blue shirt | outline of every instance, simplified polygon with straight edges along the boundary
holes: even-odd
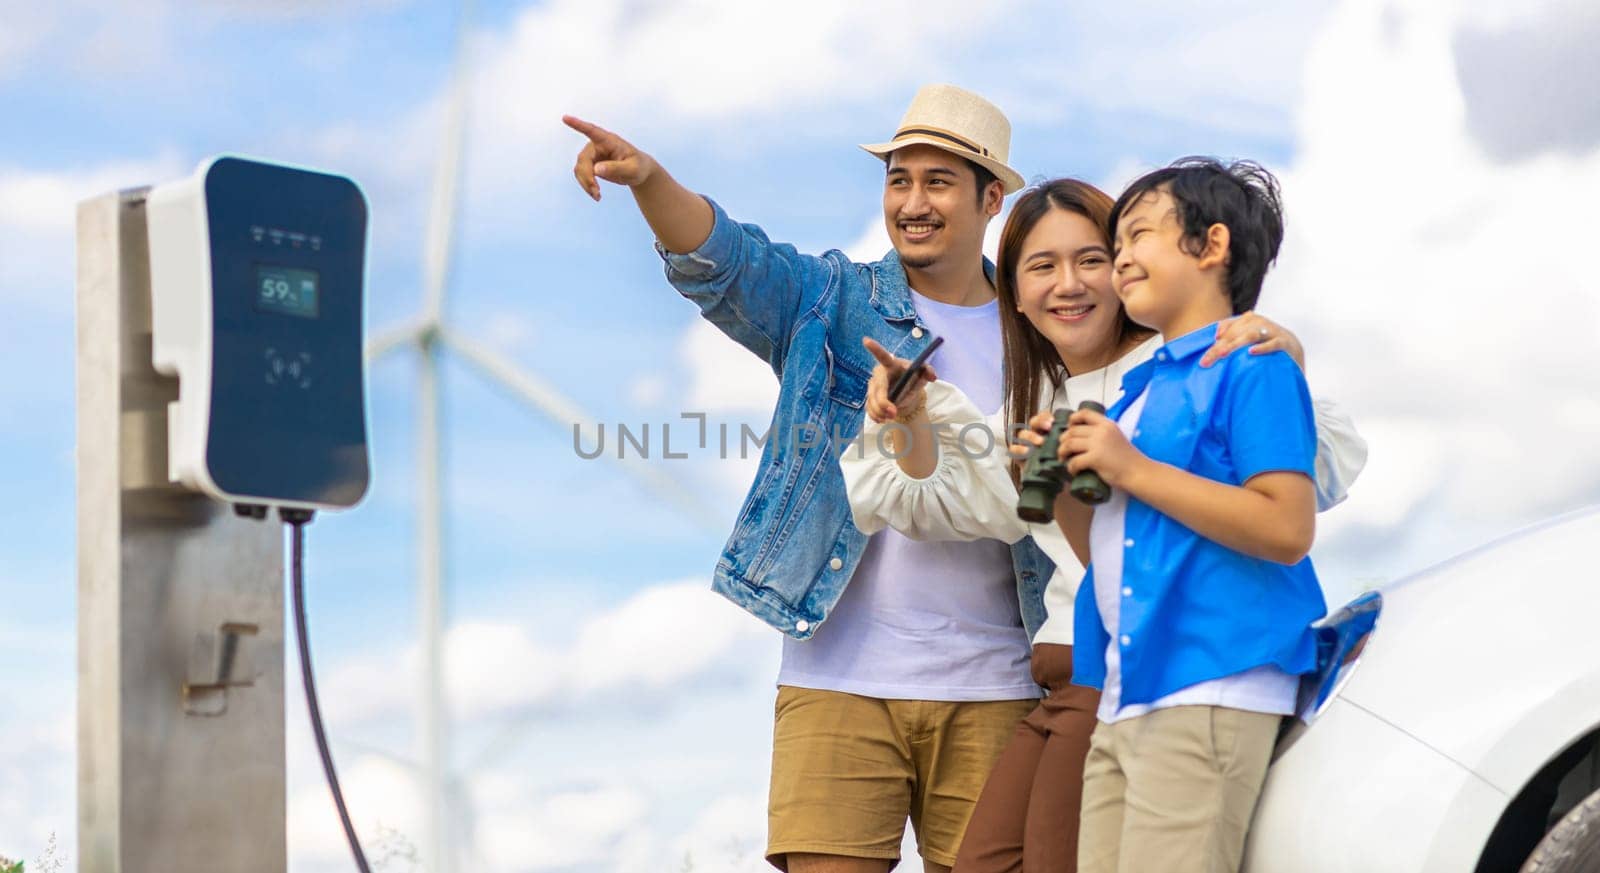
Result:
[[[1309,557],[1291,566],[1248,556],[1207,539],[1141,501],[1130,497],[1126,514],[1123,563],[1124,594],[1119,621],[1123,703],[1147,703],[1190,685],[1272,663],[1290,674],[1308,673],[1316,667],[1316,638],[1309,625],[1327,612]],[[1312,476],[1317,443],[1312,404],[1302,372],[1285,352],[1254,355],[1242,348],[1207,369],[1199,366],[1200,357],[1215,341],[1216,324],[1175,339],[1124,377],[1122,398],[1108,414],[1116,420],[1141,393],[1149,393],[1131,444],[1149,457],[1206,478],[1236,486],[1263,472],[1286,471]],[[1092,561],[1075,601],[1074,683],[1099,688],[1105,683],[1105,648],[1112,642],[1095,602]]]
[[[756,476],[714,571],[713,589],[794,639],[809,639],[834,609],[860,560],[868,538],[854,526],[838,457],[860,430],[866,386],[875,362],[860,341],[871,336],[897,356],[912,358],[931,341],[931,335],[918,321],[904,269],[894,251],[872,264],[856,264],[837,249],[813,256],[772,240],[756,225],[737,223],[712,201],[714,221],[709,237],[696,251],[680,255],[660,249],[668,279],[678,292],[699,306],[705,319],[770,365],[779,381],[779,396]],[[1021,619],[1030,638],[1044,620],[1043,592],[1055,566],[1029,536],[1011,547]]]

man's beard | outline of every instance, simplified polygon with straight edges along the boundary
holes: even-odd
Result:
[[[914,269],[925,269],[935,264],[939,259],[937,255],[901,255],[900,259],[903,266]]]

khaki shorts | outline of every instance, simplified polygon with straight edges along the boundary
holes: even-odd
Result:
[[[781,870],[787,870],[788,853],[812,853],[898,861],[906,820],[910,818],[923,859],[952,866],[967,823],[994,763],[1020,721],[1037,704],[1035,699],[971,702],[884,700],[839,692],[780,686],[776,702],[767,859]]]
[[[1206,705],[1185,705],[1156,710],[1115,723],[1099,722],[1093,733],[1085,766],[1079,844],[1078,873],[1120,873],[1124,871],[1162,871],[1166,873],[1238,873],[1246,836],[1283,716]]]

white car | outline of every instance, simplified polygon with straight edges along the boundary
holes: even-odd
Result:
[[[1301,718],[1281,737],[1251,829],[1244,868],[1247,873],[1491,873],[1522,870],[1543,873],[1600,872],[1600,548],[1600,507],[1562,517],[1495,542],[1356,600],[1323,621],[1325,665],[1302,692]]]

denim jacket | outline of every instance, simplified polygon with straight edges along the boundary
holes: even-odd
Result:
[[[874,264],[856,264],[836,249],[819,256],[800,254],[792,245],[773,243],[757,225],[734,223],[716,203],[710,201],[715,217],[710,237],[692,254],[672,254],[656,245],[666,263],[666,277],[679,292],[699,306],[705,319],[768,363],[780,380],[779,397],[758,470],[714,573],[713,590],[795,639],[808,639],[831,612],[855,570],[868,538],[854,526],[838,457],[859,433],[867,383],[875,362],[860,341],[869,335],[899,357],[914,357],[932,338],[917,323],[904,269],[894,251]],[[1044,620],[1043,590],[1053,571],[1052,561],[1027,537],[1012,548],[1021,616],[1030,639]]]

